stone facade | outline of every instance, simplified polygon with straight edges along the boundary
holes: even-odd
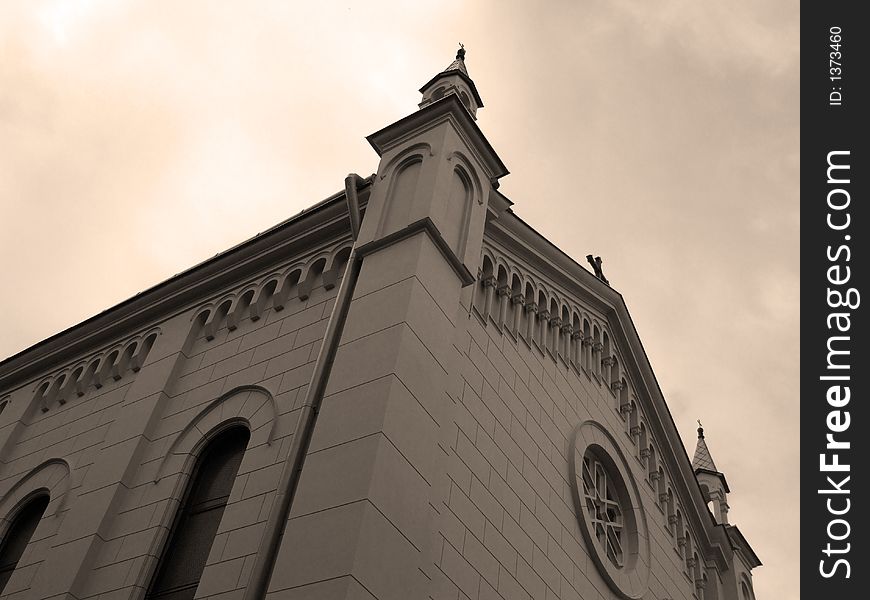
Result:
[[[722,473],[690,464],[620,294],[565,255],[517,217],[497,183],[508,172],[474,121],[480,98],[465,68],[464,54],[425,86],[422,109],[368,137],[381,159],[377,174],[354,184],[363,216],[355,242],[342,192],[247,242],[0,363],[0,534],[6,536],[18,510],[36,495],[49,495],[48,506],[2,593],[2,598],[144,599],[203,444],[233,423],[248,427],[251,435],[196,592],[196,598],[252,599],[252,582],[277,505],[275,498],[317,370],[318,358],[349,262],[358,270],[331,369],[327,369],[297,484],[265,586],[268,599],[302,598],[561,599],[752,600],[751,569],[760,564],[742,534],[707,503],[723,501],[728,490]]]

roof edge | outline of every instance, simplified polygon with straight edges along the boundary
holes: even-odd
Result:
[[[78,354],[112,339],[122,332],[141,327],[189,302],[204,289],[222,285],[238,273],[240,265],[248,270],[254,264],[258,269],[277,259],[291,248],[298,251],[313,243],[308,231],[299,231],[302,222],[306,223],[305,230],[312,227],[311,220],[315,221],[314,238],[321,239],[330,232],[339,235],[344,227],[350,228],[346,221],[346,208],[341,201],[346,193],[342,190],[268,229],[137,294],[103,311],[26,348],[0,361],[0,390],[10,389],[34,374],[42,372],[49,366],[64,362],[64,357]],[[374,174],[364,179],[367,185],[360,190],[364,193],[372,183]],[[234,263],[231,271],[227,263]]]
[[[491,179],[495,181],[509,174],[508,169],[456,94],[449,94],[444,97],[390,124],[367,136],[366,139],[380,157],[391,147],[391,143],[410,134],[418,129],[439,119],[451,119],[461,135],[465,135],[472,144],[472,149],[479,153],[484,167],[489,170]]]
[[[603,282],[509,209],[501,218],[487,223],[487,227],[494,231],[504,230],[503,236],[513,232],[517,238],[512,245],[517,250],[540,254],[542,271],[559,280],[603,313],[612,323],[619,323],[620,329],[614,327],[612,333],[621,337],[626,356],[636,367],[640,376],[639,388],[643,388],[652,405],[651,424],[657,423],[659,445],[670,451],[663,454],[673,457],[670,461],[670,471],[683,497],[690,499],[695,510],[691,511],[696,528],[705,532],[705,546],[714,553],[721,568],[728,562],[721,548],[730,547],[726,542],[727,535],[701,516],[707,514],[706,505],[692,467],[692,463],[654,372],[650,361],[622,294],[608,284]]]

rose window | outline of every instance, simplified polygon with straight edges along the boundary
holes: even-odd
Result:
[[[623,511],[619,501],[618,491],[607,470],[592,452],[587,452],[583,458],[582,478],[584,500],[590,523],[599,544],[605,551],[607,557],[614,565],[621,568],[623,564]]]

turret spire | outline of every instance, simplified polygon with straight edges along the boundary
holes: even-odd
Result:
[[[712,503],[710,507],[718,524],[728,524],[727,515],[729,507],[727,501],[727,495],[730,491],[724,475],[717,468],[713,460],[706,442],[703,427],[699,419],[697,431],[698,437],[692,467],[706,502]]]
[[[703,469],[715,472],[718,472],[710,453],[705,440],[703,427],[699,419],[698,423],[699,425],[697,430],[698,434],[698,439],[692,463],[693,469]]]
[[[476,111],[484,105],[473,81],[470,77],[465,62],[466,50],[464,45],[460,42],[456,57],[448,67],[434,77],[419,90],[424,95],[418,107],[423,108],[451,94],[455,94],[472,116],[476,119]]]
[[[456,56],[454,60],[443,72],[448,72],[453,70],[457,70],[463,73],[468,77],[468,72],[465,63],[465,59],[466,51],[463,44],[460,41],[459,45],[460,47],[457,52]]]

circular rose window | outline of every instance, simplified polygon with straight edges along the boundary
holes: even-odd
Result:
[[[622,540],[623,534],[623,510],[620,504],[619,495],[612,477],[608,473],[606,468],[593,451],[589,449],[583,459],[583,470],[582,475],[584,496],[586,512],[598,543],[613,565],[622,568],[624,557]]]
[[[577,515],[590,555],[606,581],[622,598],[639,599],[647,592],[650,556],[645,516],[630,466],[613,437],[602,425],[594,421],[587,421],[575,428],[572,464],[575,479],[573,489]]]

